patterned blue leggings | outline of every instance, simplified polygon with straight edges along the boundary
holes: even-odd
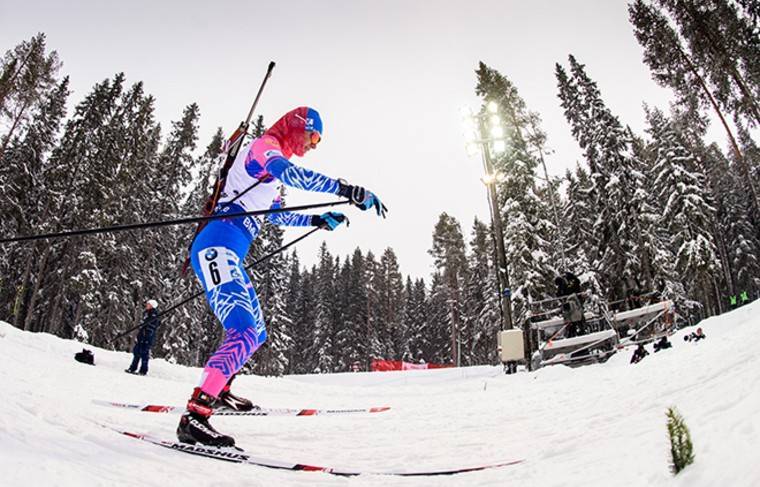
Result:
[[[216,397],[232,375],[242,368],[254,352],[263,344],[267,337],[265,322],[256,292],[243,266],[243,262],[250,246],[250,238],[239,227],[227,222],[217,220],[209,223],[198,235],[191,249],[191,262],[195,273],[205,290],[207,300],[216,317],[220,320],[226,332],[224,341],[206,364],[200,387],[206,393]]]

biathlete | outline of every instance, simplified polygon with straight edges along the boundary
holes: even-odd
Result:
[[[194,390],[177,429],[178,439],[183,442],[220,446],[234,446],[234,439],[215,430],[208,422],[215,408],[221,405],[238,410],[249,410],[254,407],[251,401],[230,393],[230,384],[234,376],[267,338],[266,326],[257,295],[243,264],[252,243],[260,231],[261,221],[255,215],[212,220],[198,233],[190,249],[190,260],[193,269],[204,289],[210,307],[225,329],[225,338],[220,346],[207,361],[199,385]],[[387,209],[375,194],[359,186],[354,186],[293,164],[289,159],[294,155],[301,157],[318,145],[322,137],[322,122],[317,110],[301,106],[284,115],[260,137],[243,146],[229,169],[214,214],[231,214],[280,207],[280,185],[310,191],[334,194],[348,198],[351,203],[363,210],[374,208],[378,216],[385,216]],[[292,226],[315,226],[334,231],[346,218],[342,213],[332,211],[318,215],[310,215],[288,212],[268,214],[267,219],[274,224]]]

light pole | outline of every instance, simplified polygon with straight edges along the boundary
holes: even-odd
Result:
[[[468,153],[472,155],[476,152],[481,153],[485,174],[480,180],[486,185],[495,246],[497,270],[497,279],[501,317],[500,329],[512,329],[511,291],[510,286],[507,260],[504,245],[504,234],[497,196],[496,183],[504,180],[503,174],[494,171],[491,155],[491,151],[498,153],[506,151],[506,141],[503,128],[498,113],[498,105],[491,101],[487,106],[487,110],[482,110],[476,114],[470,112],[465,119],[465,131]]]

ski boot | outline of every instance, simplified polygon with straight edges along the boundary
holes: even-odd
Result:
[[[221,392],[218,400],[215,406],[217,408],[224,408],[236,411],[250,411],[255,409],[259,409],[259,407],[255,405],[249,400],[245,398],[232,394],[230,390],[231,384],[237,374],[234,374],[229,380]]]
[[[180,442],[192,444],[199,443],[205,445],[219,447],[233,447],[236,441],[231,437],[220,433],[211,426],[208,421],[213,412],[214,403],[218,401],[211,396],[201,391],[200,387],[196,387],[190,399],[187,404],[187,409],[182,415],[177,430],[177,437]]]

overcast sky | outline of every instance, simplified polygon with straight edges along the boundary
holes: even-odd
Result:
[[[320,111],[326,130],[320,148],[293,162],[373,190],[390,208],[387,221],[345,206],[352,226],[331,233],[321,232],[297,245],[302,264],[314,264],[319,244],[325,239],[332,253],[345,256],[358,246],[379,256],[389,245],[397,252],[403,274],[428,278],[433,264],[427,252],[437,217],[445,211],[459,220],[468,238],[474,217],[490,221],[480,159],[466,156],[459,109],[477,105],[474,71],[481,60],[512,80],[530,109],[539,113],[555,154],[549,155],[550,173],[559,174],[582,157],[559,106],[554,69],[556,61],[567,65],[567,55],[573,53],[600,87],[606,103],[622,122],[642,134],[644,123],[643,101],[665,108],[672,95],[652,81],[628,21],[626,0],[379,1],[355,0],[263,2],[257,1],[40,1],[0,0],[0,48],[3,52],[40,31],[47,33],[49,47],[58,51],[73,88],[69,112],[96,83],[123,70],[129,83],[144,81],[146,91],[156,97],[157,116],[166,133],[186,105],[196,101],[201,109],[199,148],[204,148],[219,125],[228,133],[244,118],[270,60],[278,63],[257,109],[269,124],[294,106],[309,105]],[[288,200],[291,205],[323,201],[293,189]],[[298,237],[303,229],[288,232],[287,239]]]

